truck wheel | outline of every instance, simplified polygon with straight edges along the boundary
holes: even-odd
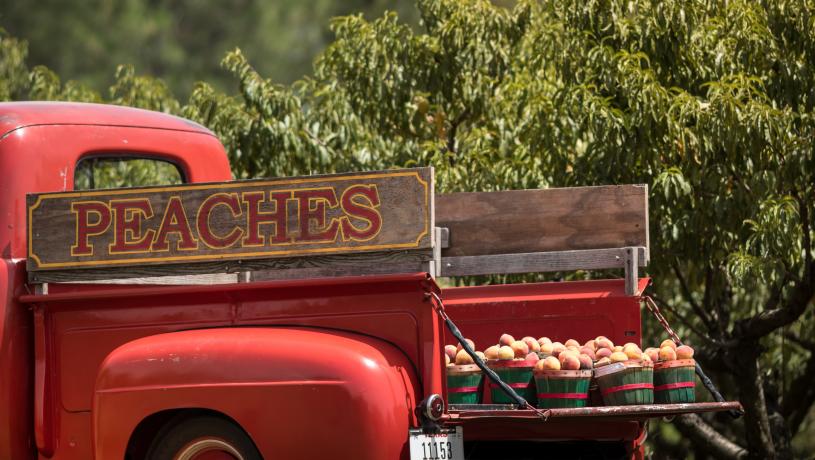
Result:
[[[251,440],[242,429],[233,423],[218,417],[210,416],[198,416],[183,421],[171,427],[158,436],[152,444],[146,456],[147,460],[262,460],[261,456]]]

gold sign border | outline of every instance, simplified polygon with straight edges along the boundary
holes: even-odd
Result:
[[[122,265],[146,262],[171,262],[197,260],[234,260],[246,258],[275,258],[290,256],[370,250],[385,250],[418,248],[420,240],[429,233],[430,218],[429,199],[429,184],[415,171],[389,172],[348,176],[339,175],[269,181],[237,181],[224,183],[138,189],[127,189],[95,191],[46,193],[37,196],[37,201],[28,208],[28,257],[36,262],[34,269],[68,268],[107,265]],[[148,193],[171,191],[183,191],[209,189],[215,190],[248,187],[260,187],[272,185],[288,185],[319,182],[350,181],[414,176],[424,189],[425,209],[425,226],[414,242],[386,245],[373,245],[346,247],[332,247],[270,252],[256,252],[246,253],[195,255],[149,258],[139,258],[49,263],[43,264],[40,258],[34,253],[32,228],[33,211],[37,209],[43,200],[51,198],[77,198],[84,197],[137,194],[141,191]]]

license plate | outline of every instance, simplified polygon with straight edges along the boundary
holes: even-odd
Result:
[[[426,434],[419,430],[410,430],[409,436],[410,450],[410,460],[464,460],[463,441],[462,427],[456,427],[453,429],[443,429],[437,433]]]

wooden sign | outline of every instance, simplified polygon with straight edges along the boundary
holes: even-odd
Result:
[[[342,254],[364,252],[431,250],[432,244],[433,194],[432,167],[402,170],[162,187],[37,194],[28,195],[28,271],[33,272],[96,269],[107,267],[142,266]]]

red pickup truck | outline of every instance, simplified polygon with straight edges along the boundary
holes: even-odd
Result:
[[[642,458],[647,418],[686,412],[734,408],[706,403],[681,407],[651,407],[560,409],[544,413],[511,406],[453,407],[444,404],[446,388],[443,345],[454,342],[433,299],[438,297],[463,334],[481,344],[494,343],[501,333],[587,340],[601,334],[618,343],[641,341],[640,297],[648,279],[612,280],[441,288],[427,272],[341,276],[316,276],[263,281],[264,276],[229,275],[226,282],[204,277],[165,281],[37,283],[27,268],[28,246],[26,194],[35,193],[230,181],[231,173],[224,149],[212,132],[190,121],[158,113],[103,105],[52,103],[0,103],[0,251],[0,459],[265,459],[282,458],[424,459],[581,457],[586,458]],[[456,430],[463,438],[463,452],[437,451],[423,454],[411,449],[411,434]]]

